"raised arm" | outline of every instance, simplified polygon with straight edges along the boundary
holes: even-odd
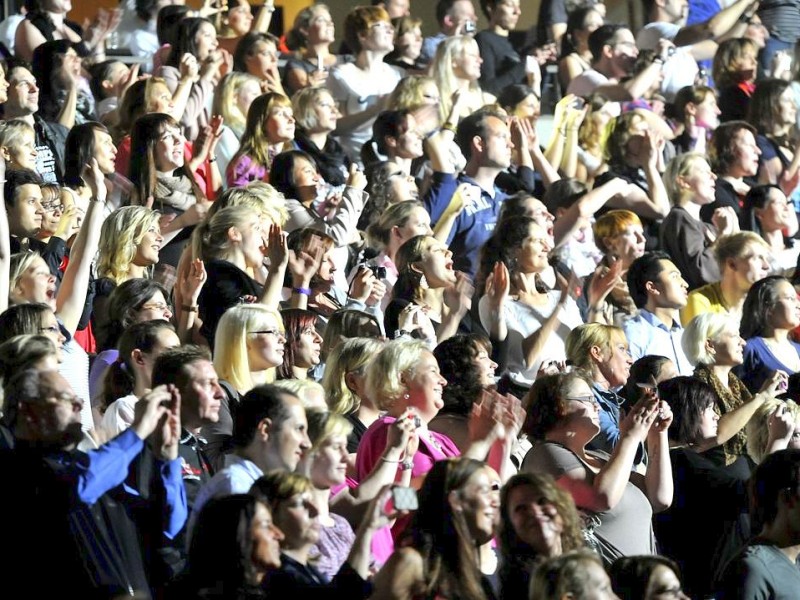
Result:
[[[8,303],[10,287],[10,258],[11,254],[10,241],[10,230],[4,201],[0,201],[0,204],[3,208],[0,212],[0,313],[4,312],[8,307]],[[0,154],[0,182],[5,180],[5,159]],[[3,195],[4,185],[0,185],[0,200]]]

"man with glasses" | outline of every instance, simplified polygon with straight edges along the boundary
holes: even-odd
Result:
[[[753,531],[761,531],[725,569],[718,587],[717,600],[795,600],[800,592],[800,572],[796,562],[800,556],[800,449],[785,449],[769,454],[756,469],[750,481],[750,502]],[[794,420],[784,406],[779,418],[787,417],[787,423]]]
[[[629,77],[639,53],[631,30],[621,25],[605,24],[590,34],[588,43],[592,56],[591,68],[572,80],[566,93],[584,97],[596,91],[605,94],[610,100],[619,102],[637,100],[653,87],[661,75],[661,69],[668,57],[672,44],[668,42],[662,43],[651,64],[635,75]]]

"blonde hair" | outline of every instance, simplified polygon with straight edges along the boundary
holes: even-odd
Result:
[[[297,126],[307,131],[309,131],[317,127],[319,123],[314,109],[316,105],[325,94],[333,99],[329,90],[324,87],[307,87],[297,91],[292,97],[292,105]]]
[[[241,156],[247,155],[255,162],[264,166],[269,170],[271,168],[269,152],[270,142],[267,137],[267,125],[276,110],[283,107],[292,107],[291,101],[284,95],[273,92],[269,92],[254,99],[248,111],[245,128],[240,143],[240,147],[229,163],[233,166]]]
[[[268,315],[273,318],[278,329],[284,331],[280,313],[274,309],[261,304],[240,304],[229,308],[220,319],[215,334],[214,366],[220,378],[226,380],[236,389],[244,393],[259,384],[274,380],[274,369],[269,369],[264,381],[256,382],[253,378],[249,365],[247,341],[247,334],[267,326]]]
[[[427,103],[422,93],[422,89],[425,84],[430,83],[436,85],[436,81],[433,77],[425,75],[409,75],[400,80],[400,81],[390,96],[387,108],[389,110],[399,110],[406,109],[413,110]]]
[[[291,393],[298,397],[306,411],[324,409],[325,406],[320,407],[311,401],[311,397],[313,393],[317,393],[321,395],[323,399],[323,405],[325,405],[325,394],[323,386],[319,383],[311,379],[285,379],[274,381],[273,385],[281,389]]]
[[[668,164],[663,176],[664,184],[670,200],[674,206],[679,206],[683,203],[682,199],[686,191],[680,184],[679,179],[684,178],[693,172],[696,164],[700,160],[707,161],[706,157],[698,152],[687,152],[689,153],[680,154],[673,158]]]
[[[708,351],[706,344],[707,340],[718,341],[719,337],[728,327],[738,332],[737,322],[727,314],[707,312],[695,316],[685,327],[681,342],[683,350],[688,360],[694,365],[714,365],[716,361],[713,354]]]
[[[118,209],[111,213],[102,224],[99,243],[99,254],[97,264],[97,272],[100,277],[106,277],[118,284],[130,279],[130,266],[136,254],[138,245],[149,230],[154,227],[158,227],[160,214],[152,209],[142,206],[126,206]]]
[[[251,220],[259,218],[257,212],[253,209],[246,206],[229,206],[216,212],[198,225],[192,235],[192,242],[193,258],[199,258],[206,260],[222,258],[233,248],[227,232],[232,228],[242,229]]]
[[[239,139],[242,136],[246,125],[246,115],[240,109],[236,98],[243,86],[248,82],[254,82],[260,86],[258,78],[248,73],[233,71],[224,76],[215,91],[213,103],[213,114],[217,114],[223,117],[225,125],[229,127]]]
[[[26,271],[32,267],[37,258],[45,262],[38,253],[31,251],[24,251],[11,255],[10,260],[9,289],[9,300],[12,304],[19,302],[13,298],[14,291],[18,284],[20,279]]]
[[[377,407],[382,411],[390,410],[397,400],[401,398],[405,392],[406,388],[400,377],[409,372],[413,373],[424,352],[430,352],[426,345],[420,341],[395,340],[387,343],[379,353],[375,355],[367,370],[366,385],[370,397]]]
[[[477,42],[470,36],[453,36],[442,41],[437,48],[433,64],[433,76],[440,91],[440,117],[443,121],[447,119],[452,108],[452,95],[459,86],[456,82],[457,77],[454,72],[453,63],[456,56],[463,55],[468,46],[477,48]],[[477,93],[481,90],[477,81],[470,83],[470,88]]]
[[[283,194],[279,192],[271,185],[262,181],[252,181],[244,186],[229,188],[222,193],[212,205],[206,215],[208,220],[223,208],[238,206],[249,208],[273,223],[283,226],[288,219],[288,212]]]
[[[23,120],[19,119],[11,119],[11,120],[0,122],[0,147],[10,149],[17,145],[22,143],[22,136],[25,134],[35,135],[35,130],[30,124]]]
[[[349,386],[346,381],[347,375],[351,373],[361,371],[362,373],[368,369],[370,363],[383,347],[383,342],[372,338],[352,338],[342,342],[333,349],[328,358],[322,383],[330,411],[344,415],[356,412],[360,408],[361,400]]]
[[[573,366],[584,369],[590,372],[593,364],[590,352],[592,347],[597,346],[605,352],[610,351],[612,344],[615,340],[624,340],[627,345],[627,339],[622,329],[615,326],[595,323],[581,325],[571,331],[566,338],[565,345],[566,356]]]
[[[306,413],[308,424],[308,434],[312,445],[310,449],[311,454],[317,453],[321,447],[326,441],[335,436],[349,436],[353,428],[352,424],[340,414],[326,411],[315,410],[311,410]]]
[[[765,458],[769,436],[769,420],[773,412],[777,408],[785,406],[796,422],[800,417],[800,405],[790,399],[769,398],[760,405],[748,422],[745,429],[747,440],[747,449],[748,453],[755,463],[759,463]]]

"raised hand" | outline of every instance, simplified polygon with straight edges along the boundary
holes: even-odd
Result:
[[[494,266],[491,274],[487,277],[485,287],[485,293],[489,300],[490,306],[495,310],[500,309],[508,298],[510,293],[510,277],[508,269],[503,262],[497,261]]]
[[[81,175],[83,180],[89,187],[92,194],[92,198],[100,202],[105,202],[107,195],[107,188],[105,182],[105,176],[101,171],[98,163],[95,158],[91,158],[88,164],[85,165]]]
[[[198,298],[207,279],[207,274],[202,259],[196,258],[191,262],[189,266],[180,282],[180,293],[182,298],[189,302],[192,306],[197,304]]]

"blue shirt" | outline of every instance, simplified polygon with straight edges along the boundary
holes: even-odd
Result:
[[[693,375],[693,367],[683,352],[681,341],[684,330],[679,321],[674,320],[671,328],[669,328],[651,312],[641,308],[638,315],[625,320],[622,326],[630,347],[631,356],[635,360],[647,355],[663,356],[672,360],[681,375],[688,376]]]
[[[587,445],[587,449],[598,450],[611,454],[618,442],[620,434],[619,428],[620,416],[620,407],[625,400],[612,390],[607,390],[595,383],[592,390],[595,397],[600,407],[599,418],[600,432]]]
[[[733,370],[752,393],[757,393],[774,371],[779,370],[792,374],[792,370],[777,359],[767,345],[762,337],[754,337],[747,340],[743,354],[743,364]],[[800,344],[790,342],[796,350],[800,356]]]

